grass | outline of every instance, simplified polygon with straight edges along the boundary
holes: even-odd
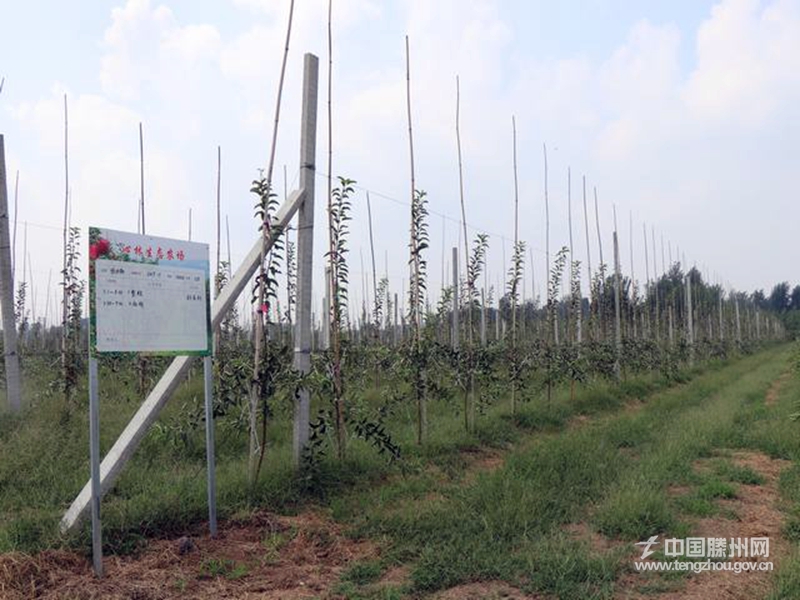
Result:
[[[230,559],[225,559],[209,558],[202,562],[200,566],[200,578],[211,578],[222,577],[231,581],[239,579],[247,575],[248,571],[247,566]]]
[[[568,390],[556,390],[549,408],[541,397],[530,398],[512,419],[503,398],[487,409],[473,435],[463,432],[462,419],[447,402],[430,402],[430,441],[421,448],[415,446],[412,414],[402,407],[389,426],[404,452],[403,461],[390,465],[364,444],[352,441],[345,464],[324,461],[313,489],[290,473],[290,426],[284,412],[271,425],[266,467],[257,488],[247,491],[244,440],[223,428],[218,428],[218,494],[221,516],[244,515],[259,506],[292,513],[308,503],[321,504],[355,536],[375,537],[386,548],[379,559],[353,564],[344,573],[337,592],[348,599],[387,599],[426,594],[471,581],[502,580],[529,593],[549,594],[558,598],[612,598],[618,579],[630,570],[631,543],[655,534],[688,535],[693,518],[715,514],[717,499],[736,497],[740,485],[762,485],[764,476],[716,455],[717,449],[751,449],[795,461],[800,455],[800,435],[786,416],[800,388],[796,378],[787,383],[774,407],[763,406],[764,392],[785,368],[790,348],[780,345],[754,355],[684,373],[678,386],[655,376],[631,377],[618,386],[599,381],[578,389],[572,401]],[[88,469],[84,426],[52,427],[61,416],[57,399],[39,398],[36,416],[29,415],[13,427],[0,427],[0,453],[14,458],[0,462],[0,551],[36,549],[85,542],[85,537],[61,539],[54,530],[64,508],[84,483]],[[177,534],[205,518],[204,458],[201,431],[184,447],[172,446],[154,429],[103,505],[107,549],[133,553],[146,536]],[[112,396],[114,388],[128,383],[107,387],[101,400],[104,452],[139,404]],[[786,526],[787,537],[800,535],[800,471],[796,464],[781,475],[780,492],[796,513]],[[181,389],[159,422],[167,422],[183,405],[199,400],[201,382],[197,376]],[[792,569],[781,569],[775,579],[774,598],[800,597],[800,579]],[[610,548],[599,548],[566,532],[566,526],[577,523],[616,541]],[[392,564],[409,567],[409,582],[399,589],[377,585],[382,575]],[[489,448],[503,453],[506,461],[494,470],[474,472],[471,461]],[[264,539],[265,556],[276,555],[293,533],[285,532]],[[648,590],[674,589],[681,579],[655,578],[642,583]],[[239,565],[204,565],[209,576],[234,576]],[[700,459],[709,459],[709,472],[697,473],[692,466]],[[666,492],[672,486],[686,486],[688,493],[675,498]],[[590,418],[576,426],[579,414]]]
[[[404,460],[391,466],[363,442],[351,439],[345,464],[324,460],[312,489],[292,473],[290,405],[278,405],[269,429],[269,447],[259,484],[251,490],[246,482],[246,436],[223,425],[217,427],[217,467],[218,501],[221,518],[262,505],[283,512],[297,511],[308,502],[327,502],[354,488],[371,488],[393,475],[422,473],[432,463],[453,477],[466,469],[465,451],[488,447],[505,448],[532,433],[560,431],[575,414],[594,414],[619,408],[628,396],[615,392],[616,386],[600,381],[578,390],[573,403],[565,389],[555,394],[549,409],[539,400],[527,402],[513,420],[508,416],[505,398],[488,407],[473,435],[463,432],[462,418],[447,401],[429,403],[429,440],[423,448],[416,447],[412,404],[400,406],[390,422],[390,431],[403,448]],[[18,419],[0,419],[0,455],[11,458],[0,462],[0,552],[15,550],[29,552],[66,545],[86,545],[88,527],[72,538],[61,538],[56,527],[64,511],[88,479],[88,432],[84,422],[88,402],[85,388],[77,391],[74,409],[65,412],[62,397],[53,390],[51,367],[25,360],[26,404],[36,407]],[[105,551],[115,553],[135,552],[143,537],[178,535],[206,517],[205,458],[202,427],[190,434],[183,444],[166,435],[164,427],[187,407],[198,406],[202,400],[202,373],[197,369],[177,391],[103,503]],[[101,452],[106,453],[139,406],[133,371],[100,363]],[[663,388],[668,383],[649,375],[630,380],[628,394]]]
[[[480,475],[469,485],[426,478],[387,484],[379,490],[362,489],[333,501],[334,515],[353,524],[361,535],[390,538],[392,551],[412,566],[412,589],[427,593],[471,581],[502,579],[527,591],[554,595],[559,598],[611,598],[616,579],[631,566],[623,560],[627,553],[604,552],[564,535],[564,525],[585,521],[606,537],[632,542],[660,533],[680,537],[689,534],[694,514],[713,511],[715,499],[736,497],[738,483],[756,484],[764,481],[759,474],[720,463],[720,475],[692,476],[694,461],[711,456],[716,448],[751,448],[794,459],[800,454],[800,440],[793,429],[781,425],[783,416],[761,409],[765,391],[782,370],[787,352],[785,346],[709,371],[686,384],[651,393],[639,410],[605,413],[582,427],[561,429],[559,434],[539,434],[533,444],[522,444],[511,453],[501,469]],[[709,507],[703,511],[670,499],[666,491],[669,486],[695,484],[691,497]],[[669,581],[651,582],[652,587],[672,587]],[[753,429],[742,425],[759,421]],[[524,416],[517,423],[530,423]]]

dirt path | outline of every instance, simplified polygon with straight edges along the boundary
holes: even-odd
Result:
[[[792,375],[792,371],[785,371],[779,378],[774,381],[767,392],[765,399],[765,404],[768,406],[772,406],[776,403],[782,388]]]
[[[700,519],[692,529],[691,537],[712,538],[746,538],[769,537],[769,557],[743,558],[735,560],[762,562],[771,561],[776,571],[782,558],[790,552],[790,546],[782,536],[781,532],[784,516],[779,507],[778,479],[781,471],[792,463],[788,461],[773,459],[761,453],[751,452],[734,452],[730,456],[733,463],[741,467],[747,467],[765,477],[762,485],[740,485],[736,498],[719,500],[722,515]],[[684,585],[672,590],[659,593],[643,593],[639,591],[647,578],[637,572],[623,578],[617,598],[629,600],[705,600],[709,599],[732,600],[751,600],[767,597],[775,570],[736,573],[732,571],[705,572],[689,576]]]

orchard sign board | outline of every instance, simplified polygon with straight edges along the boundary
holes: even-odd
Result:
[[[91,355],[103,353],[139,353],[157,355],[209,355],[212,347],[209,294],[210,287],[209,246],[204,244],[91,227],[89,231],[90,343]]]

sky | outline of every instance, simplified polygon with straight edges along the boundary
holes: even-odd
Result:
[[[399,295],[405,290],[410,189],[405,79],[405,35],[409,36],[416,181],[429,197],[431,245],[427,258],[434,302],[453,247],[461,247],[458,161],[455,130],[456,80],[459,76],[464,186],[468,234],[490,233],[487,284],[502,288],[513,237],[512,115],[517,129],[520,237],[531,248],[526,259],[526,295],[545,293],[546,259],[544,145],[547,149],[551,255],[569,243],[568,168],[571,174],[574,259],[588,266],[581,178],[586,177],[592,267],[599,263],[593,204],[596,187],[605,262],[610,263],[614,210],[617,216],[622,268],[641,282],[662,269],[661,238],[667,263],[680,257],[729,290],[769,289],[778,281],[800,282],[798,250],[797,150],[800,146],[800,0],[679,0],[672,2],[609,0],[547,2],[535,0],[333,0],[332,112],[333,174],[357,180],[350,241],[351,303],[359,306],[371,285],[366,193],[371,195],[377,268]],[[25,229],[33,294],[29,307],[38,317],[55,314],[64,195],[64,93],[68,101],[70,221],[85,233],[90,225],[136,232],[139,191],[139,122],[143,126],[147,234],[186,239],[192,211],[192,240],[210,242],[214,257],[217,146],[222,147],[221,210],[229,222],[232,263],[236,266],[256,239],[251,182],[268,162],[289,0],[107,0],[23,3],[0,0],[0,77],[6,77],[0,97],[0,133],[4,134],[12,216],[15,174],[19,172],[16,262],[21,272]],[[280,195],[297,185],[303,53],[320,57],[315,250],[315,295],[320,299],[326,232],[328,44],[326,0],[296,0],[273,180]],[[647,233],[649,261],[645,267],[644,229]]]

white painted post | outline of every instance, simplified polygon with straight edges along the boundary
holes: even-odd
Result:
[[[311,323],[313,268],[313,236],[315,189],[316,128],[318,88],[318,58],[308,52],[304,58],[304,79],[303,90],[299,185],[304,192],[303,201],[298,210],[298,263],[294,361],[294,366],[301,374],[309,373],[311,366]],[[310,394],[308,388],[301,388],[296,395],[294,410],[293,455],[295,465],[299,466],[303,452],[309,440]]]
[[[616,378],[619,379],[621,374],[621,365],[620,363],[622,351],[621,318],[621,302],[620,289],[621,281],[618,240],[616,229],[613,234],[615,279],[614,282],[615,308],[615,358],[614,369]]]
[[[674,319],[673,308],[672,304],[668,304],[668,328],[669,341],[671,347],[674,343]]]
[[[212,358],[211,355],[204,357],[204,389],[205,423],[207,466],[207,490],[209,521],[209,528],[211,537],[216,537],[217,533],[216,483],[215,472],[215,440],[213,404],[213,377]]]
[[[735,298],[735,319],[736,323],[737,341],[741,342],[742,337],[741,336],[741,327],[740,314],[738,298]]]
[[[694,338],[693,315],[692,297],[691,288],[691,279],[688,273],[685,278],[686,294],[686,311],[687,338],[689,346],[690,358],[690,364],[693,364],[694,360]]]
[[[394,314],[393,335],[394,345],[397,346],[398,344],[398,336],[400,324],[399,319],[399,311],[398,296],[396,292],[394,294]]]
[[[452,332],[451,339],[452,347],[455,351],[459,349],[459,312],[460,306],[458,272],[458,247],[452,247],[452,282],[453,290],[452,313]]]
[[[761,327],[760,312],[758,308],[756,308],[755,311],[756,334],[756,337],[759,341],[761,338]]]
[[[2,307],[2,315],[7,404],[11,412],[19,412],[21,405],[21,390],[19,360],[17,349],[17,336],[14,309],[14,286],[11,265],[11,251],[10,242],[6,169],[4,147],[4,136],[0,134],[0,303]]]
[[[498,303],[497,307],[495,311],[495,340],[499,342],[501,339],[501,322],[500,303],[498,298]],[[503,289],[498,286],[498,290]],[[499,297],[499,291],[498,294]]]
[[[93,566],[97,577],[103,577],[102,546],[102,531],[100,510],[101,496],[100,460],[99,423],[98,374],[97,358],[90,356],[89,363],[89,402],[90,424],[90,473],[91,495],[92,544]]]
[[[486,319],[486,310],[485,291],[483,288],[481,291],[481,345],[486,347],[487,339],[487,333],[486,328],[487,324]]]
[[[328,350],[330,347],[330,331],[331,309],[331,300],[330,296],[331,284],[331,269],[327,265],[325,268],[325,291],[323,296],[322,317],[322,342],[321,346],[323,350]]]

